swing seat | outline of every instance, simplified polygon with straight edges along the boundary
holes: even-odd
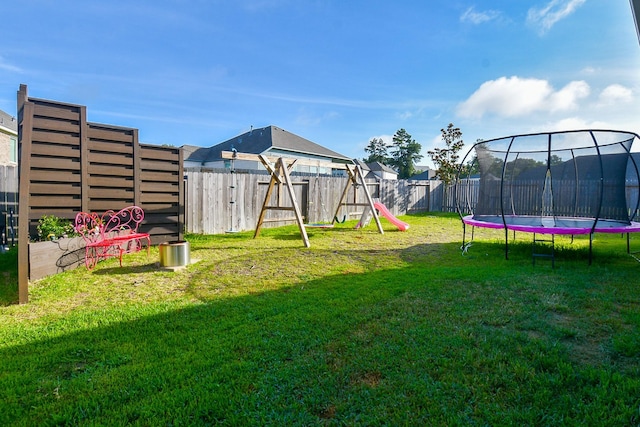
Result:
[[[334,217],[334,223],[309,223],[303,225],[307,228],[334,228],[334,224],[335,222],[340,223],[344,223],[346,220],[346,215],[345,215],[342,220],[338,219],[336,215],[336,217]]]
[[[334,224],[330,223],[310,223],[308,224],[304,224],[305,228],[333,228],[334,226]]]

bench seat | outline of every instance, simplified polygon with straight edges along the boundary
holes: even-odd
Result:
[[[102,214],[81,212],[76,215],[74,228],[76,232],[82,236],[85,241],[85,264],[88,269],[93,269],[99,260],[117,256],[122,267],[122,258],[124,254],[140,251],[145,242],[148,256],[150,249],[150,234],[137,231],[144,218],[144,212],[141,207],[131,206],[117,211],[110,210]]]

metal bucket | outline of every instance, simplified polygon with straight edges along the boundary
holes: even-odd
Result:
[[[186,241],[174,241],[172,242],[164,242],[159,245],[160,266],[164,267],[182,267],[190,264],[190,244]]]

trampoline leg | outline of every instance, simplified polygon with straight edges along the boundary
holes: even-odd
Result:
[[[505,259],[508,260],[508,230],[505,225]]]
[[[588,264],[591,265],[592,263],[592,247],[593,237],[593,233],[590,233],[589,238],[589,251]]]
[[[627,233],[626,236],[627,249],[627,253],[629,254],[631,253],[630,250],[630,233]]]
[[[463,234],[462,247],[466,246],[465,245],[466,233],[466,226],[464,222],[463,221],[462,227],[463,225]]]

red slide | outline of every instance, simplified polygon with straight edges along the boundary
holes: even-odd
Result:
[[[379,202],[374,202],[374,208],[379,211],[382,216],[383,216],[399,229],[401,231],[405,231],[409,228],[409,224],[406,223],[400,220],[396,217],[389,211],[385,205]]]

